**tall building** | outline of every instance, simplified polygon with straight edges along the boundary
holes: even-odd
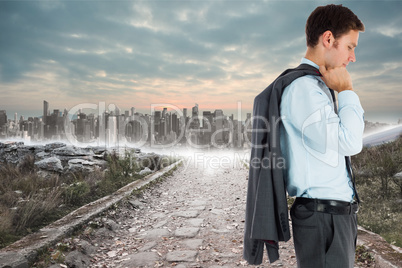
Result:
[[[243,134],[244,128],[241,121],[235,120],[233,120],[232,140],[232,146],[236,148],[241,148],[243,147],[244,139]]]
[[[135,108],[133,107],[131,107],[131,120],[134,120],[135,110]]]
[[[117,122],[117,117],[113,116],[109,116],[108,118],[108,122],[107,137],[107,144],[110,148],[111,147],[115,146],[118,141],[117,139],[118,135]]]
[[[192,106],[192,117],[198,117],[199,111],[197,102],[193,108]]]
[[[156,136],[155,137],[155,138],[157,142],[160,138],[161,130],[160,131],[161,119],[162,119],[161,115],[161,111],[155,111],[154,115],[153,116],[154,129],[154,133],[150,133]]]
[[[213,113],[212,113],[209,111],[204,111],[203,114],[203,127],[204,129],[208,129],[208,128],[212,129],[213,119]]]
[[[176,133],[177,134],[181,133],[180,132],[180,126],[179,119],[176,113],[173,113],[171,117],[172,125],[172,131]]]
[[[215,122],[215,129],[216,133],[217,133],[213,142],[219,145],[223,143],[223,138],[224,118],[223,111],[219,109],[220,110],[215,110],[214,114]]]
[[[7,115],[5,110],[0,110],[0,137],[2,132],[3,134],[4,132],[4,136],[6,134],[7,124]]]
[[[172,113],[167,113],[166,116],[167,132],[167,133],[171,133],[172,129]]]
[[[43,105],[43,121],[45,125],[47,124],[47,120],[46,119],[48,115],[48,112],[49,106],[48,102],[44,100]]]
[[[186,127],[187,123],[187,108],[183,108],[183,119],[184,117],[183,123]]]
[[[252,126],[251,113],[247,113],[247,117],[245,123],[245,128],[243,132],[244,134],[244,138],[247,145],[251,145],[252,131]]]
[[[190,129],[199,129],[200,127],[199,115],[198,104],[195,104],[194,108],[193,106],[192,109],[192,116],[190,125]]]
[[[120,110],[120,109],[116,104],[115,108],[115,112],[114,110],[115,115],[120,116],[121,111]]]

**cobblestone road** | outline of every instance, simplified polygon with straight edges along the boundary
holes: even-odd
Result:
[[[238,154],[227,155],[205,154],[200,155],[194,154],[189,158],[176,170],[172,176],[166,178],[160,183],[143,192],[141,196],[131,198],[98,218],[94,219],[92,224],[98,224],[101,228],[87,228],[81,236],[72,239],[79,249],[69,254],[66,258],[66,262],[69,266],[82,267],[225,267],[249,266],[242,258],[245,202],[247,186],[248,170],[241,162]],[[280,260],[270,265],[264,252],[263,264],[258,267],[296,267],[296,261],[292,241],[285,243],[280,243]]]
[[[71,259],[80,260],[86,264],[90,258],[90,267],[224,267],[247,266],[246,262],[242,259],[245,199],[247,186],[248,170],[241,162],[241,156],[234,154],[219,155],[202,153],[193,155],[189,158],[174,172],[173,176],[167,178],[156,186],[147,190],[139,197],[131,199],[92,222],[104,226],[96,230],[84,240],[85,234],[75,240],[84,250],[87,255],[75,254],[68,256],[66,260]],[[280,250],[281,260],[274,263],[272,267],[295,267],[295,255],[291,242],[282,244]],[[265,256],[262,267],[271,267]]]

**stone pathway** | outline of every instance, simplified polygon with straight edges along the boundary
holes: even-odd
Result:
[[[220,157],[204,154],[202,160],[196,157],[189,158],[173,175],[157,185],[147,190],[139,197],[134,197],[96,219],[86,228],[80,237],[70,238],[70,242],[76,245],[76,250],[67,255],[65,263],[71,267],[138,267],[227,267],[248,266],[242,257],[245,201],[247,186],[248,169],[234,156],[224,156]],[[265,252],[263,262],[259,267],[296,267],[296,261],[292,240],[286,243],[280,243],[280,260],[270,265]],[[101,228],[93,228],[89,226],[97,226]],[[51,267],[60,267],[59,264]]]

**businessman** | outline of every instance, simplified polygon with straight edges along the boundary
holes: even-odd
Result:
[[[246,225],[244,257],[252,264],[261,261],[250,256],[259,256],[265,243],[271,262],[279,257],[272,253],[272,248],[277,249],[277,240],[287,240],[287,230],[283,211],[274,222],[278,223],[267,227],[265,222],[258,220],[267,216],[262,214],[280,209],[276,201],[283,193],[273,186],[278,185],[278,180],[283,180],[289,195],[297,197],[290,211],[292,222],[294,242],[298,267],[353,267],[357,234],[357,221],[356,216],[359,201],[350,166],[349,157],[360,152],[362,148],[362,136],[364,128],[363,110],[358,97],[354,90],[351,78],[346,68],[349,63],[356,61],[355,50],[358,44],[359,32],[364,32],[364,25],[350,9],[341,5],[318,6],[310,15],[306,24],[307,51],[301,61],[302,66],[307,66],[316,70],[316,74],[303,75],[284,87],[280,97],[280,150],[286,164],[283,174],[276,171],[271,172],[270,183],[263,182],[268,178],[260,178],[261,171],[250,165],[250,172],[246,218]],[[253,198],[254,193],[261,193],[260,185],[267,185],[268,192],[264,198]],[[256,97],[254,111],[259,110],[255,107],[261,94]],[[271,227],[275,231],[281,231],[276,235],[272,235]],[[338,106],[335,100],[335,91],[338,96]],[[270,200],[265,203],[259,201]],[[270,149],[276,146],[271,144]]]

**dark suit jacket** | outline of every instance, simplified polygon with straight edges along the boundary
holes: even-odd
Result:
[[[284,72],[271,84],[255,98],[253,110],[253,121],[252,143],[249,175],[246,210],[244,242],[244,246],[243,257],[251,264],[261,264],[263,255],[264,245],[266,245],[270,262],[274,262],[279,258],[278,247],[278,241],[288,241],[290,236],[285,182],[283,175],[284,162],[281,155],[279,129],[280,123],[280,104],[283,91],[291,82],[300,77],[306,75],[320,75],[317,69],[307,64],[302,64],[294,69],[289,69]],[[274,244],[264,242],[264,240],[274,241]]]

